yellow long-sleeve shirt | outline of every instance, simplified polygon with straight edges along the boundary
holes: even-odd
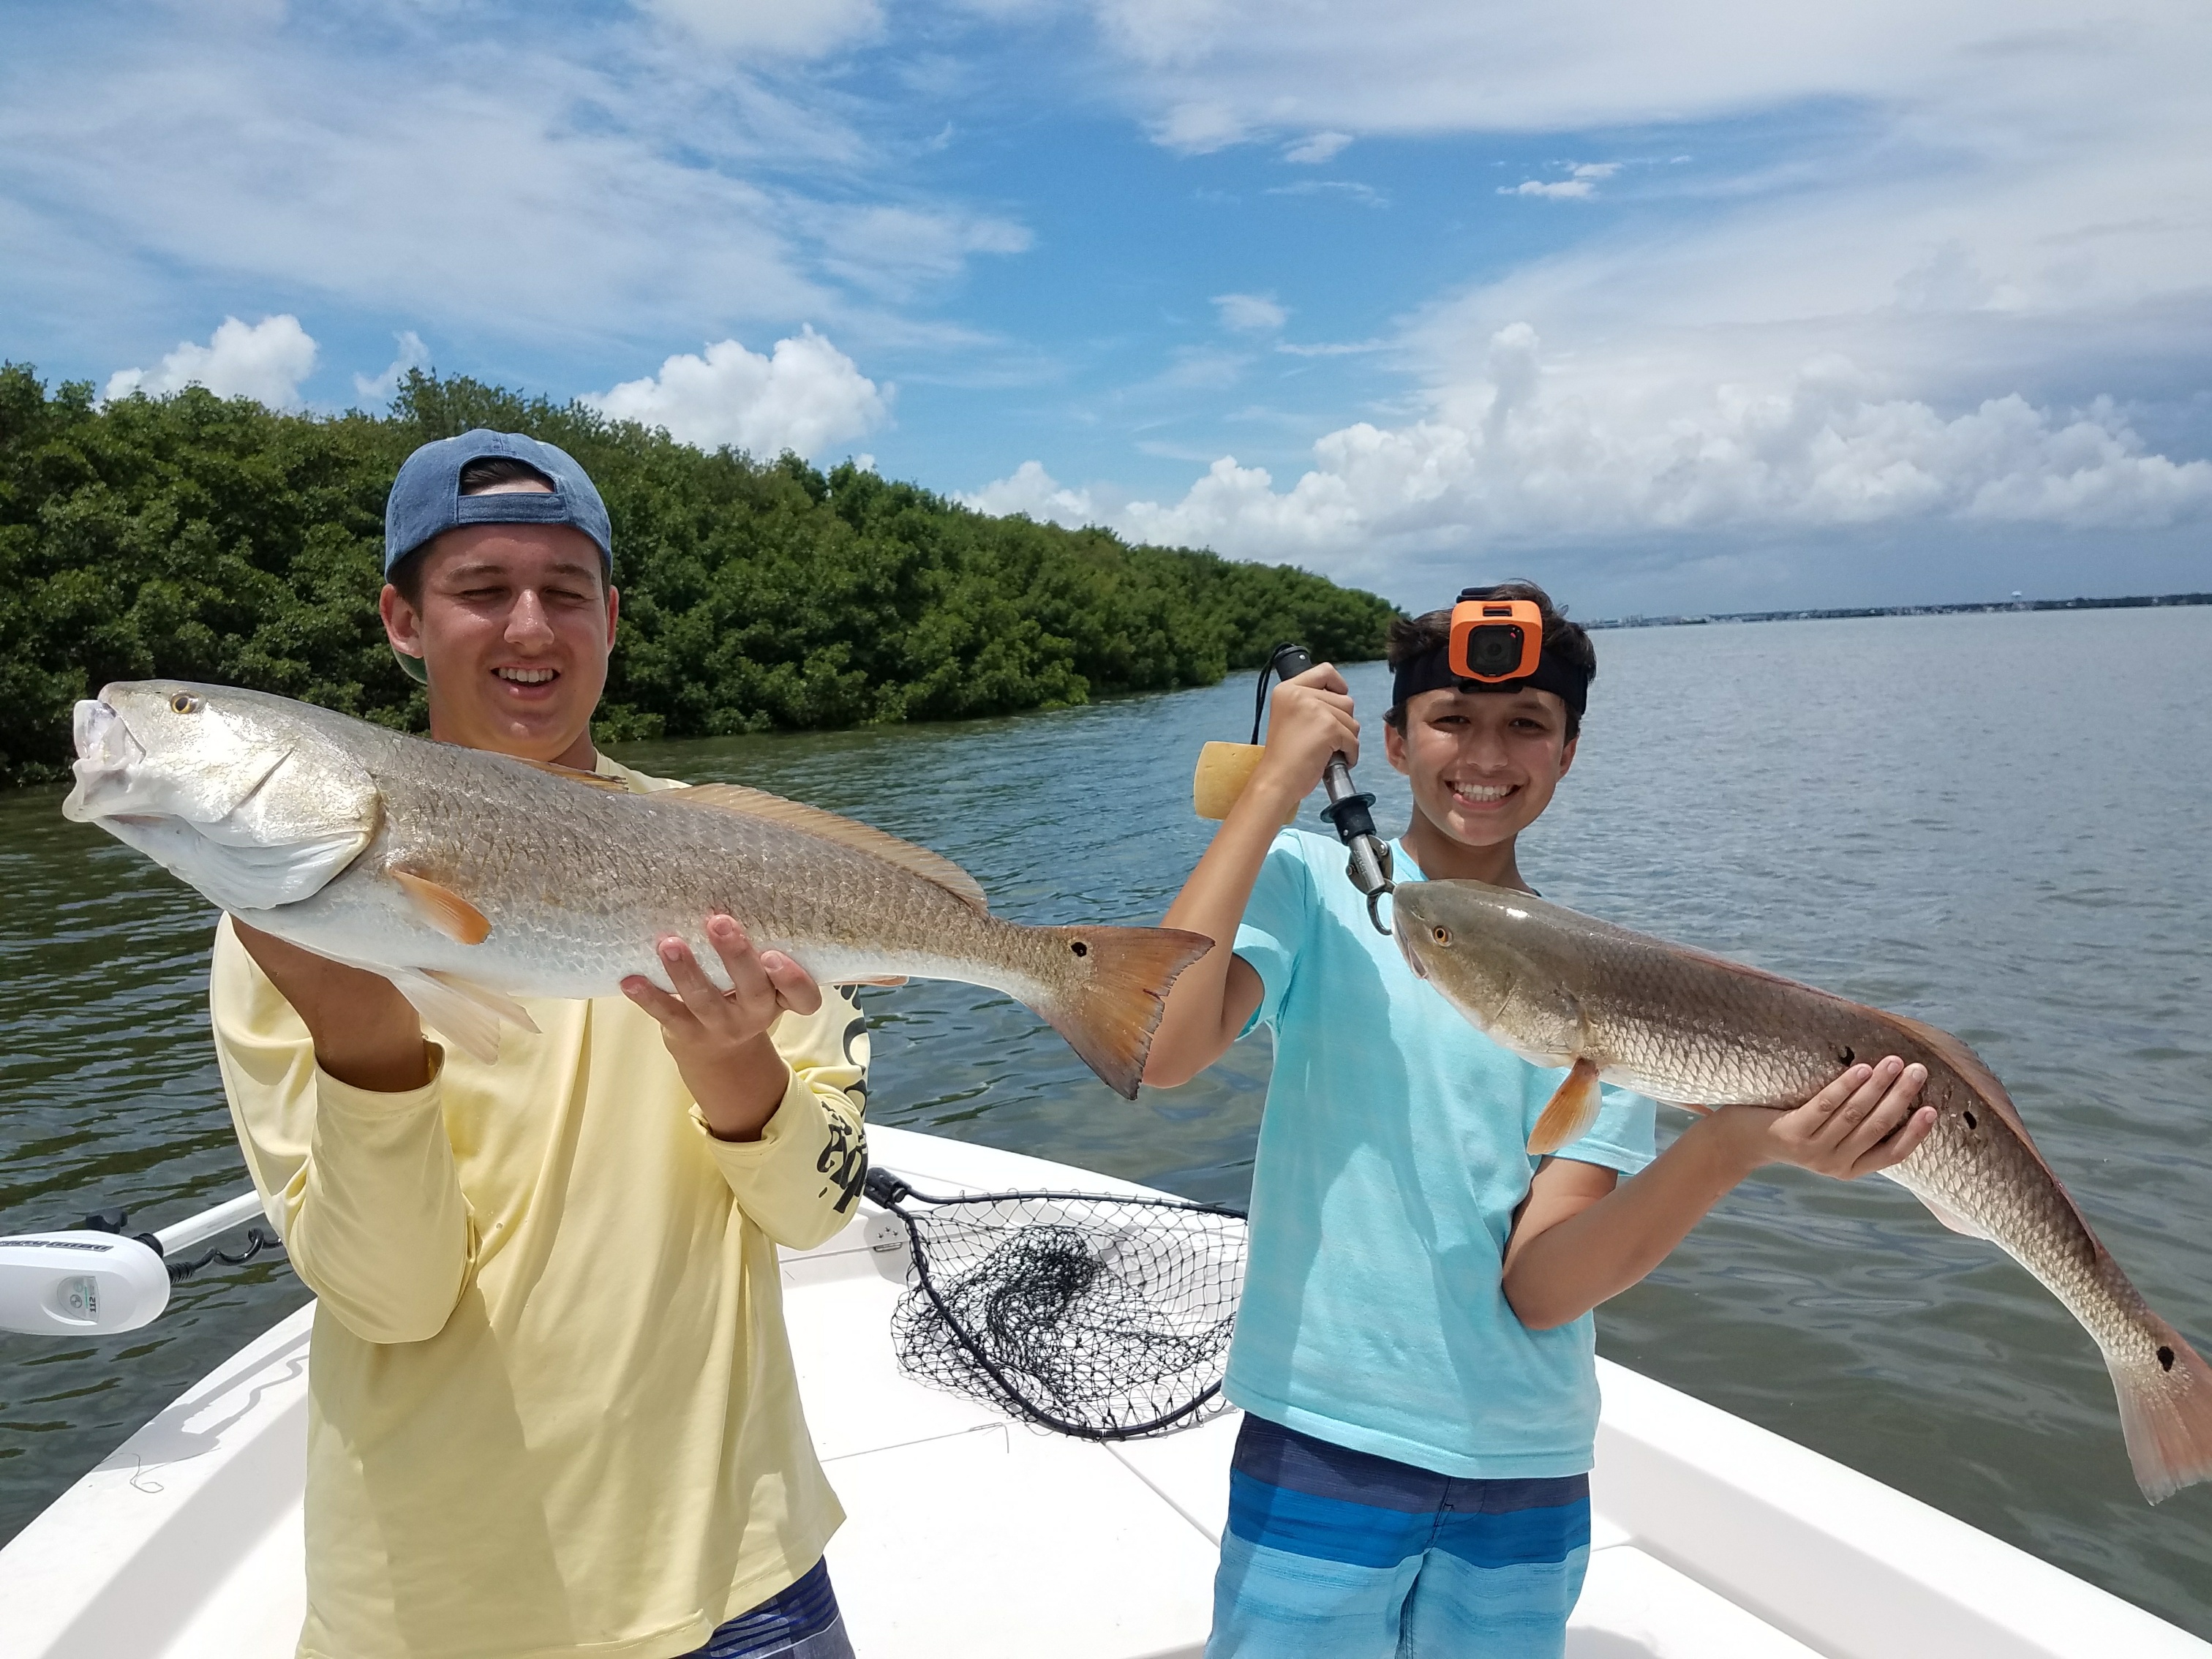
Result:
[[[453,1052],[421,1090],[374,1095],[319,1071],[304,1025],[222,921],[216,934],[210,999],[219,1062],[247,1164],[300,1276],[319,1297],[312,1337],[306,1514],[308,1609],[299,1651],[315,1659],[670,1659],[810,1570],[843,1516],[811,1450],[782,1321],[776,1246],[817,1244],[849,1219],[864,1169],[866,1025],[849,1001],[830,991],[816,1016],[785,1015],[770,1034],[793,1073],[788,1091],[757,1142],[726,1143],[708,1133],[652,1018],[620,995],[585,1001],[526,1000],[540,1035],[507,1029],[494,1066]],[[599,769],[641,790],[675,787],[602,761]]]

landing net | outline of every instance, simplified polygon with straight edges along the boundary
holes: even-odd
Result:
[[[1187,1425],[1224,1408],[1218,1392],[1246,1261],[1246,1218],[1237,1210],[1179,1200],[1039,1191],[934,1197],[919,1193],[884,1170],[873,1170],[867,1179],[866,1195],[903,1224],[911,1252],[908,1289],[894,1309],[890,1332],[902,1370],[926,1382],[982,1401],[1063,1434],[1098,1440],[1126,1439]]]

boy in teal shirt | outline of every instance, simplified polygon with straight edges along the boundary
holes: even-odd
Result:
[[[1227,939],[1179,979],[1155,1037],[1146,1081],[1166,1086],[1188,1079],[1257,1023],[1273,1029],[1277,1054],[1255,1164],[1249,1263],[1224,1391],[1246,1413],[1236,1455],[1208,1659],[1375,1659],[1419,1653],[1557,1659],[1588,1557],[1588,1483],[1598,1411],[1592,1308],[1647,1274],[1721,1195],[1761,1164],[1781,1160],[1849,1179],[1906,1157],[1935,1121],[1914,1103],[1925,1074],[1892,1058],[1850,1067],[1806,1106],[1787,1112],[1729,1107],[1699,1119],[1654,1160],[1651,1102],[1609,1088],[1591,1133],[1547,1159],[1526,1154],[1527,1136],[1563,1074],[1531,1066],[1474,1030],[1374,931],[1334,841],[1278,827],[1313,788],[1333,751],[1358,761],[1359,730],[1343,679],[1322,665],[1276,690],[1265,757],[1168,915],[1167,923]],[[1448,667],[1449,611],[1393,624],[1387,757],[1413,784],[1413,821],[1392,849],[1397,881],[1468,878],[1525,890],[1514,849],[1571,765],[1595,653],[1587,636],[1533,586],[1512,583],[1488,597],[1534,600],[1545,621],[1540,665],[1527,678],[1493,684],[1457,679]]]

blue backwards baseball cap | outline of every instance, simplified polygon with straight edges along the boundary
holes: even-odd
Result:
[[[386,502],[384,570],[386,576],[403,560],[447,530],[472,523],[568,524],[586,533],[599,549],[607,574],[611,574],[611,533],[608,514],[601,497],[581,466],[559,447],[522,435],[480,428],[419,447],[398,473]],[[513,491],[465,495],[460,491],[460,474],[471,462],[491,458],[511,458],[542,473],[554,486],[552,492]]]

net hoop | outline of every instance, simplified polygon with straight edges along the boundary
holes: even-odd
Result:
[[[902,1322],[911,1329],[933,1315],[934,1327],[988,1384],[989,1402],[1042,1427],[1073,1437],[1099,1442],[1127,1440],[1168,1431],[1200,1418],[1221,1394],[1218,1364],[1212,1380],[1176,1405],[1134,1422],[1087,1423],[1038,1401],[977,1335],[954,1302],[954,1293],[980,1270],[972,1267],[950,1281],[932,1266],[933,1246],[923,1232],[927,1223],[951,1217],[962,1209],[1037,1203],[1105,1207],[1213,1218],[1236,1224],[1233,1273],[1241,1284],[1246,1212],[1235,1207],[1170,1197],[1051,1189],[942,1194],[922,1192],[886,1170],[873,1170],[866,1178],[866,1196],[903,1226],[909,1251],[909,1285],[893,1317],[894,1340],[902,1369],[935,1384],[974,1395],[956,1373],[933,1371],[912,1357],[910,1342],[899,1340]],[[1013,1235],[1039,1226],[1080,1231],[1073,1224],[1030,1219],[986,1224]],[[1234,1294],[1216,1346],[1226,1350],[1226,1326],[1233,1320]],[[929,1206],[925,1213],[909,1207],[909,1201]]]

